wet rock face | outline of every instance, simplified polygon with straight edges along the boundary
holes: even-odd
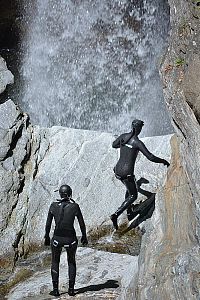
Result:
[[[187,175],[188,180],[193,196],[193,203],[195,207],[195,211],[194,218],[199,218],[199,207],[200,191],[199,187],[200,177],[200,156],[199,152],[200,144],[200,126],[198,121],[199,119],[199,93],[200,79],[197,75],[199,72],[200,50],[200,32],[199,34],[200,18],[199,1],[170,1],[171,9],[171,23],[172,27],[169,48],[161,69],[163,80],[165,85],[164,92],[165,99],[174,123],[174,127],[181,138],[180,151],[180,155],[183,167]],[[196,234],[198,239],[200,234],[199,227],[199,222],[197,222]],[[177,57],[181,58],[181,61],[177,61]]]
[[[197,237],[195,235],[195,230],[197,226],[197,221],[195,218],[195,207],[192,192],[186,174],[182,165],[180,154],[180,140],[175,137],[172,140],[172,156],[171,165],[167,175],[167,179],[164,188],[159,191],[156,198],[156,208],[151,220],[147,221],[146,225],[147,231],[143,238],[141,250],[139,258],[139,271],[138,292],[137,299],[154,299],[159,300],[161,294],[163,299],[198,299],[199,293],[199,245]]]
[[[135,257],[123,254],[117,254],[100,251],[88,248],[78,248],[77,255],[77,273],[75,289],[76,299],[122,299],[124,292],[127,288],[132,280],[136,277],[137,269],[138,257]],[[34,297],[30,299],[48,299],[48,294],[52,289],[50,269],[49,267],[34,273],[35,274],[25,281],[13,288],[9,294],[7,299],[12,300],[22,299],[28,297]],[[61,295],[60,299],[66,299],[70,298],[67,293],[68,285],[68,281],[66,277],[67,268],[67,262],[66,255],[64,252],[61,256],[60,271],[60,280],[59,284]]]
[[[1,181],[0,196],[0,213],[1,217],[0,220],[1,240],[0,244],[6,244],[7,238],[3,233],[9,225],[17,204],[21,206],[18,212],[15,216],[15,223],[9,233],[10,239],[10,246],[5,247],[12,249],[12,244],[16,241],[21,238],[21,230],[26,220],[27,206],[22,192],[25,184],[25,175],[28,176],[25,170],[30,156],[30,149],[31,131],[28,126],[28,119],[27,115],[22,113],[14,104],[11,100],[10,100],[0,106],[0,135],[1,139],[0,144],[0,177]]]
[[[0,94],[2,94],[5,90],[7,85],[10,84],[14,83],[14,76],[12,74],[7,68],[5,60],[0,56]]]
[[[199,77],[200,41],[199,25],[200,21],[199,1],[181,1],[169,0],[171,16],[171,34],[168,50],[161,66],[161,73],[163,80],[164,94],[169,113],[178,136],[172,140],[172,159],[165,184],[157,195],[155,211],[152,218],[146,224],[146,233],[143,237],[139,261],[138,290],[136,294],[136,299],[151,299],[155,300],[166,299],[199,299],[200,283],[199,277],[200,265],[199,239],[200,235],[200,212],[199,208],[200,190],[199,186],[200,178],[200,157],[199,150],[200,146],[199,105]],[[133,299],[133,293],[129,293],[126,299]]]
[[[171,33],[171,37],[167,54],[161,68],[164,85],[164,91],[166,103],[170,109],[170,113],[176,124],[183,130],[183,134],[187,135],[187,128],[193,129],[195,125],[191,126],[190,119],[192,120],[192,110],[199,121],[200,111],[199,105],[200,85],[200,80],[198,75],[200,63],[200,37],[199,33],[200,13],[198,1],[169,1],[171,8],[171,24],[172,28]],[[182,111],[178,113],[175,108],[182,107]],[[177,98],[175,103],[175,97]]]

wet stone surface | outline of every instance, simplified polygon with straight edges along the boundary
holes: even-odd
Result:
[[[85,270],[80,271],[80,273],[87,273],[79,279],[78,284],[80,287],[76,292],[76,299],[117,299],[121,291],[120,282],[122,280],[115,280],[109,279],[104,282],[104,278],[106,279],[110,272],[105,267],[99,275],[99,279],[103,282],[98,285],[92,284],[88,284],[91,280],[91,274],[97,272],[98,266],[104,263],[107,264],[107,260],[104,253],[106,252],[124,254],[128,254],[131,256],[137,256],[140,250],[141,236],[141,231],[134,229],[123,235],[124,230],[127,228],[127,224],[123,223],[117,232],[109,225],[105,225],[94,229],[88,233],[89,239],[89,248],[80,247],[79,251],[83,257],[88,250],[88,255],[93,255],[95,250],[102,250],[96,253],[103,253],[103,255],[94,255],[92,264],[85,263]],[[50,271],[51,255],[51,250],[41,247],[40,251],[35,253],[29,254],[26,259],[19,259],[16,264],[16,267],[12,270],[13,264],[1,266],[0,289],[2,297],[8,293],[14,286],[14,289],[21,285],[23,290],[23,284],[26,285],[25,281],[34,277],[36,273],[41,275],[41,281],[43,281],[41,273],[44,273],[44,277],[48,277],[47,282],[39,290],[40,297],[28,293],[29,296],[22,299],[46,299],[52,299],[52,296],[48,295],[49,289],[51,285]],[[61,295],[60,299],[68,299],[68,294],[66,294],[67,288],[63,283],[61,289]],[[113,265],[117,269],[120,267],[114,264],[107,267],[112,269]],[[10,296],[3,299],[15,299]],[[77,254],[77,261],[81,260]],[[67,276],[65,282],[67,284]],[[13,297],[17,297],[14,293]],[[62,254],[64,257],[65,253]]]
[[[80,299],[117,299],[121,292],[128,287],[132,279],[137,273],[138,257],[124,254],[111,253],[85,247],[79,247],[77,253],[77,275],[75,289],[76,294],[75,298]],[[34,271],[33,274],[14,286],[5,299],[11,300],[34,299],[53,299],[48,295],[52,288],[50,270],[50,266],[41,267]],[[66,253],[63,251],[60,264],[60,277],[59,287],[61,295],[60,299],[66,299],[70,298],[67,293],[68,287],[67,264]],[[50,252],[47,250],[46,255],[48,256]],[[31,264],[29,268],[31,270]]]
[[[113,230],[113,227],[109,225],[102,226],[99,228],[93,229],[93,230],[89,232],[90,238],[89,237],[90,245],[91,247],[96,249],[110,252],[115,253],[127,254],[135,256],[139,255],[140,250],[142,233],[141,232],[139,228],[130,230],[130,231],[125,233],[128,223],[124,223],[119,226],[119,228],[117,231]]]

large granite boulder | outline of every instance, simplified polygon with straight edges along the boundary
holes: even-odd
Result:
[[[3,216],[1,226],[0,254],[3,255],[12,252],[12,243],[17,250],[19,255],[24,255],[31,248],[33,249],[42,243],[47,212],[51,202],[60,196],[54,192],[61,184],[66,183],[72,186],[74,192],[73,196],[80,205],[83,212],[88,230],[109,222],[109,215],[114,212],[124,199],[125,189],[121,182],[114,177],[113,168],[118,158],[118,151],[110,147],[114,138],[113,134],[64,128],[60,127],[45,128],[33,127],[28,123],[27,118],[12,102],[8,101],[0,106],[0,115],[8,118],[3,122],[5,137],[2,141],[1,154],[1,176],[4,183],[0,189],[1,195],[1,215]],[[136,173],[137,177],[144,176],[151,182],[147,188],[155,192],[163,181],[166,173],[166,167],[148,161],[144,156],[140,155],[138,160]],[[171,136],[160,136],[162,137],[144,138],[145,144],[154,154],[170,160],[170,142]]]
[[[25,219],[25,214],[26,206],[24,207],[22,203],[24,203],[23,198],[23,190],[26,174],[25,173],[26,164],[29,158],[30,150],[31,133],[28,127],[28,119],[27,115],[22,113],[16,105],[10,100],[0,106],[0,134],[1,138],[0,145],[0,176],[1,180],[0,197],[0,213],[1,217],[0,220],[1,240],[0,244],[5,246],[6,249],[12,249],[12,245],[20,231],[23,225],[22,225]],[[13,213],[16,207],[20,202],[22,205],[16,217],[12,232],[10,231],[7,240],[7,235],[4,235],[4,230],[7,230]]]
[[[194,200],[187,176],[182,165],[180,154],[180,140],[174,137],[172,140],[172,157],[171,164],[164,187],[158,193],[156,199],[156,206],[153,217],[145,223],[146,233],[143,237],[140,255],[139,256],[139,267],[138,282],[137,299],[151,299],[155,300],[166,299],[199,299],[199,244],[195,232],[197,225],[197,221],[195,217],[195,213]]]
[[[82,208],[88,230],[105,224],[110,223],[109,216],[121,203],[124,197],[125,189],[121,183],[115,178],[112,170],[118,158],[118,151],[111,148],[111,144],[114,138],[111,134],[71,129],[59,127],[47,128],[31,127],[27,115],[22,112],[12,101],[8,101],[0,106],[1,150],[0,162],[1,180],[2,184],[0,190],[1,214],[1,231],[0,248],[1,258],[12,257],[15,263],[19,256],[26,256],[28,252],[36,250],[43,241],[44,229],[48,208],[51,202],[59,196],[54,191],[63,183],[68,182],[74,189],[74,197]],[[89,291],[83,294],[79,293],[76,297],[80,299],[86,299],[94,297],[101,299],[126,299],[126,291],[132,282],[136,280],[138,259],[132,256],[107,253],[86,248],[78,250],[77,261],[78,261],[77,288],[85,292],[85,286],[90,285]],[[20,276],[14,274],[9,279],[11,283],[19,281],[18,276],[22,281],[9,294],[8,299],[20,299],[32,295],[38,298],[46,297],[51,287],[50,273],[48,268],[33,274],[25,283]],[[139,154],[136,173],[138,178],[143,175],[150,181],[148,188],[155,192],[164,180],[167,171],[164,166],[151,163],[143,156]],[[170,142],[171,136],[165,136],[144,139],[146,146],[157,155],[170,159]],[[61,266],[62,271],[61,280],[61,288],[66,289],[66,263],[62,257]],[[29,262],[25,260],[22,274],[29,276],[35,260],[31,260],[26,274],[26,266]],[[35,259],[39,259],[41,254],[37,254]],[[92,288],[99,288],[99,291],[93,291]],[[67,299],[67,295],[62,295],[63,299]]]

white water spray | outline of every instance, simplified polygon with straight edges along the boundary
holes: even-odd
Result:
[[[26,38],[23,43],[26,47],[22,69],[23,87],[22,108],[29,113],[32,122],[43,126],[60,125],[69,127],[108,131],[116,133],[129,130],[132,118],[142,118],[146,123],[144,130],[146,135],[169,133],[171,129],[163,100],[162,90],[157,69],[158,60],[164,48],[168,30],[168,19],[169,15],[167,1],[161,0],[111,0],[99,0],[95,1],[89,0],[59,0],[36,0],[36,7],[33,9],[27,0],[27,18],[29,26]]]

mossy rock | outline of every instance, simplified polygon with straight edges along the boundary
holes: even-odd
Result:
[[[0,295],[3,296],[4,296],[9,293],[9,292],[14,286],[28,278],[32,276],[34,271],[27,268],[24,269],[21,269],[14,274],[11,279],[2,284],[1,283],[0,290]]]
[[[141,233],[134,229],[127,232],[125,232],[127,228],[128,223],[124,223],[120,225],[118,230],[114,231],[112,226],[108,225],[105,225],[95,228],[88,233],[89,237],[89,246],[96,249],[110,252],[115,253],[134,255],[139,255],[140,248],[141,242]]]

